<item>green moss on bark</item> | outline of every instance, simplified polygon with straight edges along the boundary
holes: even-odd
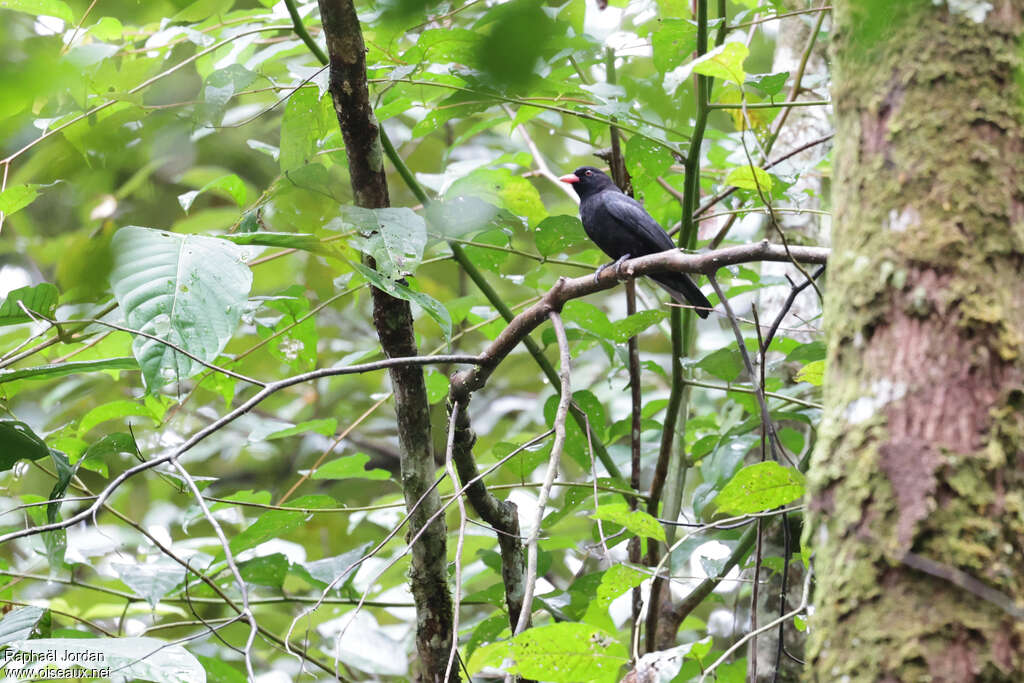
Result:
[[[814,681],[936,680],[963,681],[1024,681],[1024,625],[994,603],[907,565],[909,552],[967,573],[1005,595],[1005,602],[1023,607],[1024,492],[1024,280],[1024,129],[1020,93],[1022,7],[1009,0],[995,0],[983,23],[922,0],[891,4],[890,13],[873,1],[837,3],[834,98],[837,114],[835,236],[826,309],[829,350],[825,416],[809,479],[812,497],[806,540],[814,546],[817,582],[807,678]]]

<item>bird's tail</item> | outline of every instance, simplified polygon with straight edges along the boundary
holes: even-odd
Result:
[[[692,280],[686,274],[660,274],[650,277],[670,294],[678,303],[687,304],[695,307],[695,311],[700,318],[707,318],[712,307],[710,302]]]

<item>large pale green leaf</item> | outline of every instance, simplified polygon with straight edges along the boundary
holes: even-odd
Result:
[[[13,641],[28,639],[46,613],[45,609],[33,606],[28,606],[15,609],[4,616],[0,623],[0,646],[4,646]]]
[[[145,563],[139,562],[124,563],[114,562],[109,565],[117,574],[122,581],[155,608],[162,598],[180,584],[185,577],[186,569],[177,563],[168,560],[160,562]]]
[[[784,467],[773,461],[765,461],[744,468],[735,474],[718,495],[715,500],[719,511],[728,514],[750,514],[772,509],[792,502],[803,496],[805,489],[805,478],[797,469]]]
[[[145,332],[172,343],[207,362],[212,362],[223,349],[235,330],[252,283],[252,273],[242,259],[241,250],[226,240],[202,236],[184,235],[132,226],[118,230],[113,239],[115,266],[111,275],[112,286],[129,327]],[[146,384],[151,390],[169,382],[185,379],[204,368],[201,364],[155,340],[136,335],[132,349],[142,369]]]

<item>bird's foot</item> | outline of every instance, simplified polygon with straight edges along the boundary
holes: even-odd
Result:
[[[602,272],[612,264],[603,264],[597,268],[594,274],[594,280],[595,284],[598,283]]]
[[[623,278],[621,270],[623,263],[631,258],[631,254],[626,254],[621,257],[615,261],[613,265],[615,269],[617,279],[622,280]]]

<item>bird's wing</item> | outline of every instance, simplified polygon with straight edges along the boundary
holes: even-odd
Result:
[[[672,249],[676,247],[669,236],[659,224],[650,216],[639,202],[625,194],[617,193],[606,193],[604,205],[609,214],[626,229],[631,231],[641,242],[645,249],[644,253],[633,253],[633,257]]]

